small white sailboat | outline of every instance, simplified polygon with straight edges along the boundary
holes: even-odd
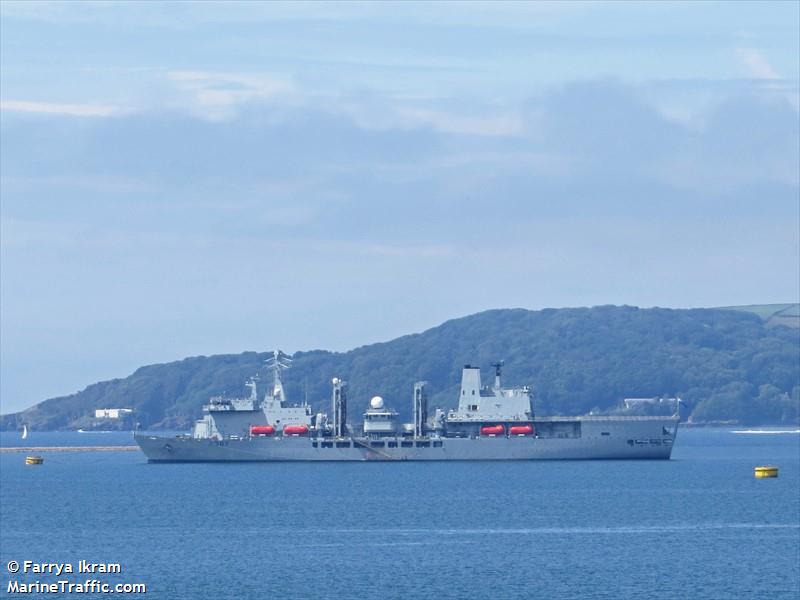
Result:
[[[28,436],[28,430],[26,425],[23,425],[23,430],[21,435],[21,439],[25,440]]]

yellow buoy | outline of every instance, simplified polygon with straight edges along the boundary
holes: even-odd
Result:
[[[27,456],[26,459],[26,465],[39,465],[43,463],[43,457],[39,456]]]
[[[754,476],[757,478],[774,478],[778,477],[779,470],[777,466],[765,465],[763,466],[758,466],[754,468]]]

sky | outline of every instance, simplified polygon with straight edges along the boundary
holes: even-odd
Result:
[[[797,301],[800,294],[800,94],[800,2],[291,3],[4,2],[0,4],[0,412],[11,412],[105,379],[127,376],[139,366],[191,356],[257,350],[343,350],[427,329],[449,319],[493,308],[530,308],[627,304],[640,306],[703,307]]]

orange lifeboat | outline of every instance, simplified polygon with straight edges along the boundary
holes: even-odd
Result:
[[[509,430],[510,435],[529,435],[533,434],[534,430],[533,426],[529,424],[524,425],[519,425],[511,426]]]
[[[263,425],[259,426],[250,426],[250,436],[258,436],[273,435],[275,432],[275,428],[271,425]]]
[[[480,430],[482,435],[502,435],[505,433],[505,429],[503,425],[492,425],[488,426],[482,426]]]
[[[284,435],[302,435],[307,434],[309,430],[306,425],[288,425],[283,428]]]

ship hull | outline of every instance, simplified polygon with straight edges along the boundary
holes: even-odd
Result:
[[[136,440],[149,462],[248,462],[271,461],[330,461],[457,460],[470,461],[493,460],[566,460],[617,459],[670,459],[679,423],[675,417],[584,417],[576,419],[548,419],[540,422],[579,423],[574,437],[542,437],[533,435],[459,438],[434,436],[422,438],[383,437],[379,439],[352,437],[338,439],[301,436],[275,436],[238,439],[199,439],[186,436],[164,436],[137,434]]]

